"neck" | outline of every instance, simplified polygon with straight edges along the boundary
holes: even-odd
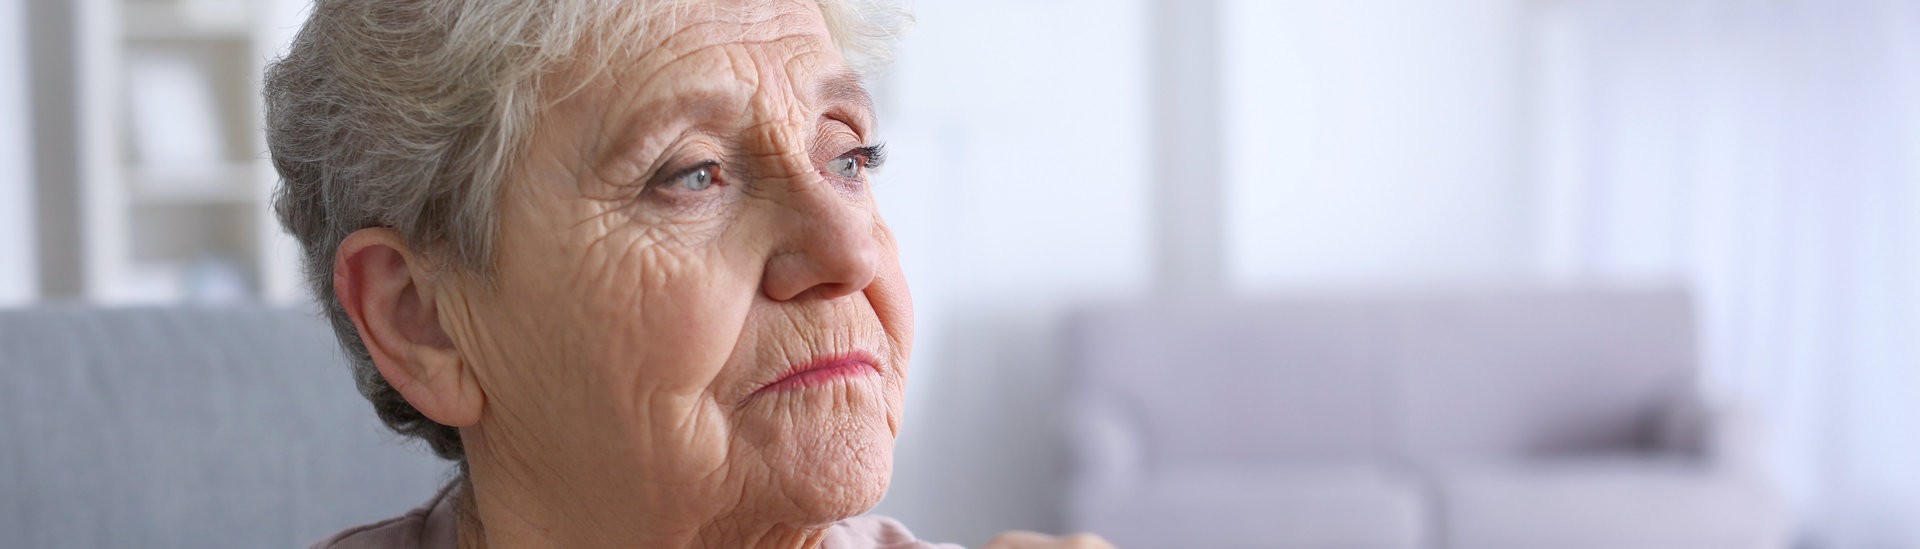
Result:
[[[720,548],[817,549],[824,544],[826,526],[805,528],[720,516],[691,526],[650,524],[647,518],[665,516],[641,508],[613,514],[618,520],[610,520],[603,514],[562,508],[533,493],[520,483],[481,480],[476,490],[475,474],[486,468],[477,464],[459,480],[457,506],[459,549],[516,549],[648,547],[694,549]],[[613,506],[588,506],[604,511]]]
[[[627,547],[671,547],[691,549],[751,547],[770,548],[817,549],[823,546],[826,529],[796,530],[781,531],[777,528],[763,532],[759,535],[735,535],[722,529],[704,529],[692,536],[668,537],[650,537],[616,545]],[[499,523],[491,530],[484,526],[486,521],[476,509],[475,499],[470,492],[463,492],[459,500],[458,549],[497,549],[571,547],[565,536],[531,536],[527,530],[508,528]]]

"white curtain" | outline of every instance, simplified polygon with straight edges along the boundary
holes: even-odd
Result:
[[[1547,271],[1569,278],[1677,279],[1692,285],[1700,302],[1707,391],[1754,407],[1769,423],[1768,463],[1797,513],[1808,548],[1920,548],[1920,2],[1848,0],[1583,0],[1535,3],[1532,70],[1533,172],[1541,190],[1542,255]]]
[[[38,251],[33,240],[36,230],[33,205],[30,135],[31,131],[28,104],[30,97],[25,16],[25,2],[21,0],[0,0],[0,306],[18,305],[32,300],[38,292]]]

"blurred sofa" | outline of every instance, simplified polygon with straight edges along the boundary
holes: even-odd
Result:
[[[1755,466],[1758,426],[1738,409],[1701,400],[1690,301],[1680,291],[1577,289],[1443,292],[1275,298],[1253,301],[1155,301],[1100,304],[1079,310],[1069,321],[1069,425],[1073,443],[1068,526],[1101,533],[1125,549],[1377,548],[1546,549],[1779,549],[1786,545],[1788,521]]]
[[[304,310],[250,307],[101,309],[77,306],[0,310],[0,467],[0,547],[123,548],[304,547],[342,528],[394,516],[428,499],[447,477],[449,468],[423,449],[405,445],[378,424],[369,405],[355,392],[347,365],[324,320]]]

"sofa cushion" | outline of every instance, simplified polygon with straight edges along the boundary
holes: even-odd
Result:
[[[1682,292],[1595,292],[1514,291],[1407,298],[1393,304],[1393,329],[1381,334],[1396,391],[1394,420],[1408,461],[1425,464],[1474,463],[1552,459],[1654,449],[1658,411],[1695,393],[1695,354],[1688,300]]]
[[[1098,532],[1119,547],[1134,549],[1259,549],[1312,548],[1373,549],[1424,547],[1429,540],[1427,507],[1418,486],[1400,475],[1374,468],[1356,466],[1340,468],[1183,469],[1159,470],[1128,496],[1077,503],[1073,529]]]
[[[1439,512],[1445,521],[1444,546],[1483,549],[1552,547],[1566,549],[1640,548],[1707,549],[1774,549],[1785,536],[1776,529],[1784,522],[1771,497],[1753,480],[1720,477],[1687,463],[1624,458],[1616,460],[1576,462],[1518,468],[1459,470],[1438,474]]]
[[[1075,389],[1099,395],[1134,425],[1146,466],[1212,464],[1231,466],[1265,463],[1322,463],[1380,459],[1391,450],[1388,419],[1391,385],[1378,357],[1379,315],[1370,307],[1329,300],[1296,300],[1279,307],[1227,302],[1148,302],[1088,309],[1074,318],[1070,344]]]

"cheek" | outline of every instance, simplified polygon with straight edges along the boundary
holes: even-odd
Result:
[[[673,228],[626,226],[607,231],[573,260],[578,277],[568,298],[586,306],[574,329],[587,336],[578,344],[592,350],[589,366],[602,370],[611,387],[631,389],[626,393],[644,400],[660,396],[697,397],[708,391],[736,346],[755,294],[748,256],[712,242],[693,239],[673,232]]]
[[[874,281],[865,293],[883,329],[891,341],[903,373],[910,359],[914,337],[914,314],[912,300],[906,277],[898,261],[898,249],[890,231],[884,224],[879,224],[876,231],[881,243],[881,261]]]
[[[726,248],[710,228],[699,224],[650,221],[621,210],[618,203],[593,199],[549,197],[530,192],[503,206],[500,256],[502,312],[515,317],[506,329],[487,330],[507,348],[508,367],[545,379],[521,380],[540,389],[539,399],[574,399],[621,417],[649,417],[670,411],[638,409],[664,402],[688,403],[711,383],[731,352],[754,294],[747,255]]]

